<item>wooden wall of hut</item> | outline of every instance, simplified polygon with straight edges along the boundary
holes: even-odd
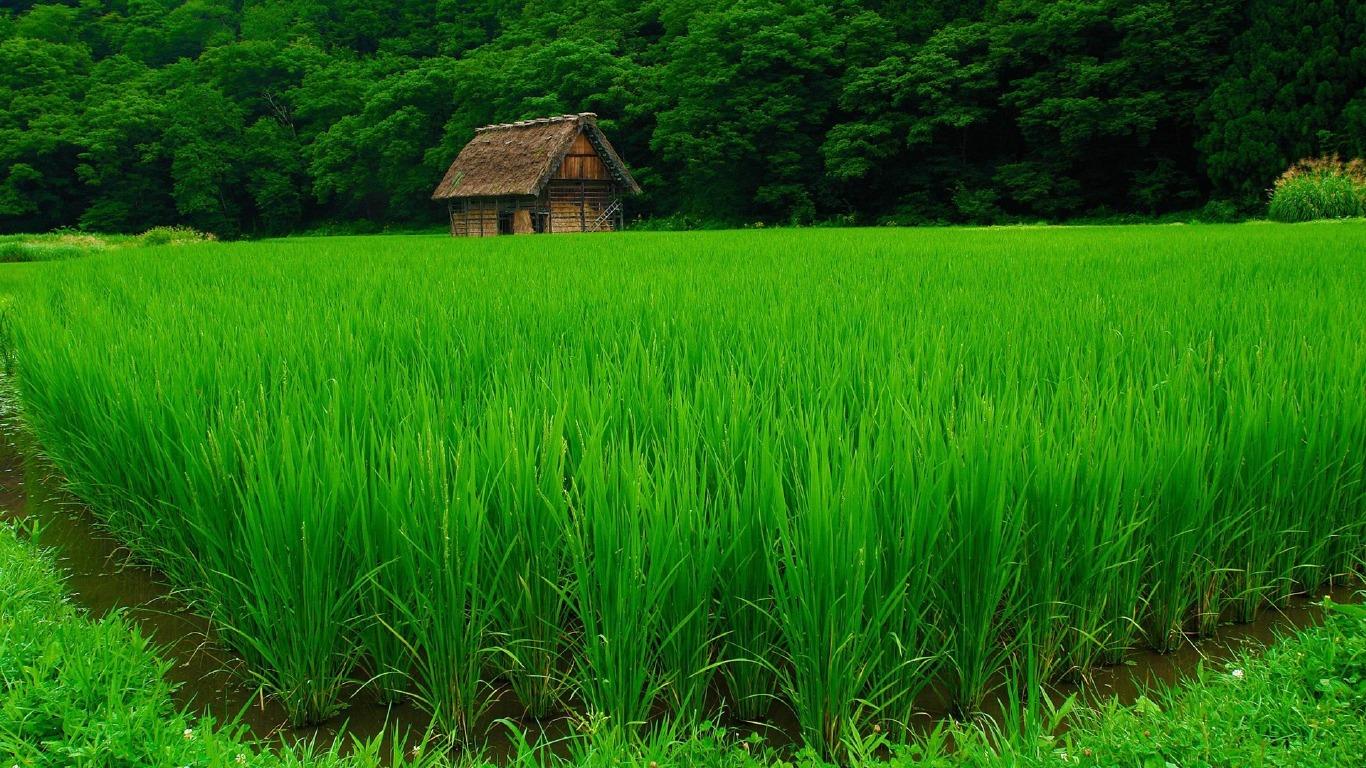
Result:
[[[622,228],[623,218],[619,204],[621,191],[607,167],[586,135],[579,133],[553,177],[548,181],[539,197],[470,198],[453,201],[450,206],[450,232],[457,236],[495,236],[501,233],[526,234],[542,231],[556,233],[616,231]]]
[[[520,234],[534,233],[533,212],[538,206],[536,198],[522,198],[476,198],[457,200],[450,205],[450,232],[456,236],[495,236],[501,233]],[[503,226],[509,228],[505,233]]]
[[[544,196],[550,215],[550,232],[616,231],[619,227],[616,216],[601,217],[620,198],[616,186],[610,182],[560,179],[554,179],[548,183]]]
[[[493,236],[498,234],[496,201],[487,199],[461,199],[451,205],[451,234],[458,236]]]
[[[580,179],[610,181],[611,177],[609,170],[586,135],[580,132],[562,160],[558,172],[554,175],[554,179]]]

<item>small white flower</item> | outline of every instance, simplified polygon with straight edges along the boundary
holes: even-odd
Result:
[[[247,763],[246,755],[242,753],[236,754],[235,762],[240,765],[243,765]]]
[[[190,728],[186,728],[183,732],[183,738],[186,740],[192,740],[194,737],[194,731]]]
[[[1231,673],[1234,678],[1241,679],[1244,677],[1244,671],[1240,668],[1234,669]]]

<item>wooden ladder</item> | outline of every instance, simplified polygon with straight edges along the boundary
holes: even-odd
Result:
[[[600,231],[603,224],[609,220],[621,209],[622,205],[621,200],[614,200],[584,231],[591,232]]]

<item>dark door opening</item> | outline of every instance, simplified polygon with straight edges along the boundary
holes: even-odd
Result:
[[[498,213],[497,223],[499,235],[512,235],[514,230],[513,224],[514,214],[512,211],[502,211]]]

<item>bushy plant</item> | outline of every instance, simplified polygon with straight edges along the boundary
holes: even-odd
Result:
[[[685,213],[678,213],[670,215],[647,218],[638,217],[629,223],[628,228],[637,231],[686,231],[723,228],[724,224],[720,222],[707,220]]]
[[[31,256],[27,247],[20,243],[16,242],[8,242],[6,243],[0,243],[0,263],[15,263],[31,261]]]
[[[199,231],[190,227],[180,226],[164,226],[152,228],[141,235],[141,240],[144,245],[154,246],[161,245],[176,245],[188,243],[212,241],[217,239],[213,234]]]
[[[974,188],[959,182],[952,196],[954,206],[961,219],[967,222],[977,224],[990,224],[998,222],[1002,217],[1002,212],[997,204],[998,194],[995,189],[988,187]]]
[[[1203,223],[1229,223],[1238,221],[1242,218],[1237,205],[1230,201],[1216,199],[1208,201],[1196,214],[1193,220]]]
[[[1271,194],[1268,216],[1275,221],[1293,222],[1366,216],[1366,161],[1355,159],[1345,162],[1336,156],[1301,160],[1289,169],[1276,181]]]
[[[87,249],[77,245],[64,243],[54,240],[36,242],[12,242],[0,243],[0,263],[13,263],[58,260],[78,257],[87,254]]]

